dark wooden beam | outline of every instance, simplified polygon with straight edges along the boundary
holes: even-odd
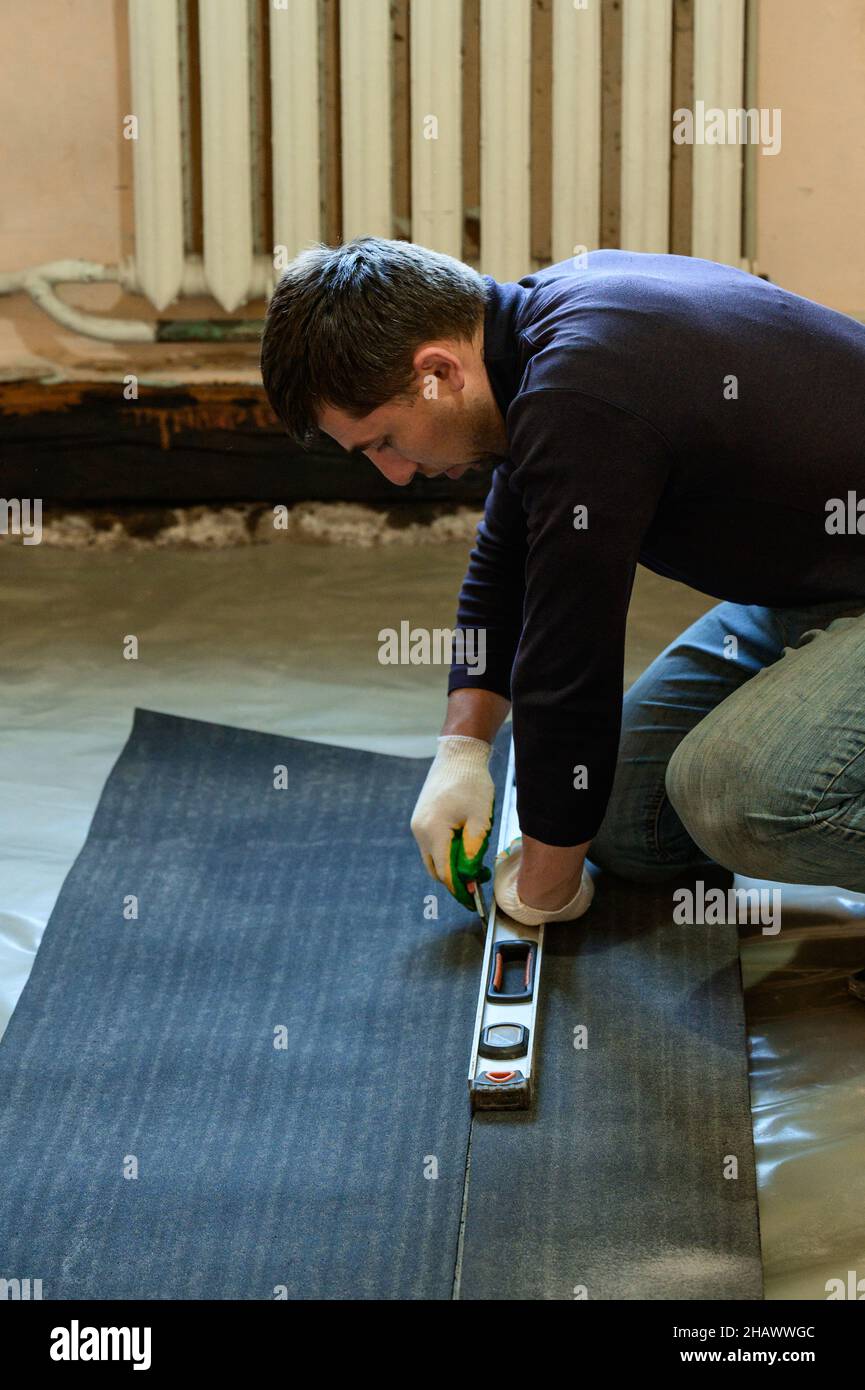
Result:
[[[271,410],[261,385],[140,386],[136,400],[124,400],[122,382],[44,384],[33,380],[0,383],[0,413],[3,417],[0,491],[7,497],[40,497],[46,502],[143,502],[351,500],[388,503],[445,500],[469,503],[483,498],[489,484],[486,475],[466,474],[462,480],[417,478],[405,488],[394,487],[367,460],[351,458],[334,443],[307,453],[292,446]]]

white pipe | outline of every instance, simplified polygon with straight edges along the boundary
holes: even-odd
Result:
[[[0,295],[26,292],[53,320],[79,334],[104,341],[152,342],[157,340],[158,323],[142,320],[127,320],[89,314],[69,305],[54,293],[53,285],[65,283],[117,283],[126,293],[142,293],[135,261],[128,260],[115,267],[74,259],[67,259],[8,273],[0,273]],[[185,262],[181,294],[206,298],[210,293],[204,266],[200,257],[189,257]],[[254,259],[251,294],[257,298],[269,298],[273,285],[273,265],[270,257],[261,256]]]
[[[138,342],[156,342],[157,324],[139,320],[121,320],[87,314],[68,305],[54,293],[53,285],[65,282],[87,283],[106,282],[122,282],[122,269],[79,260],[65,260],[45,264],[22,271],[0,274],[0,295],[25,291],[52,319],[74,332],[105,341]]]

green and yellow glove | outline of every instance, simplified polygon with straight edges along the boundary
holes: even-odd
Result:
[[[438,749],[416,804],[411,820],[411,828],[419,847],[424,864],[431,877],[443,883],[457,900],[472,912],[476,903],[466,887],[466,882],[486,883],[493,874],[483,863],[494,821],[495,807],[495,787],[487,766],[493,748],[486,741],[465,735],[441,735],[438,740]]]

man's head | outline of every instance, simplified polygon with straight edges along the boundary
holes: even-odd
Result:
[[[280,278],[268,308],[261,348],[261,372],[270,403],[294,442],[307,448],[321,429],[345,449],[365,453],[390,481],[403,486],[418,471],[429,477],[444,472],[456,478],[469,467],[482,467],[507,454],[507,436],[483,362],[485,286],[480,274],[458,260],[408,242],[366,236],[335,248],[318,245],[299,254]]]

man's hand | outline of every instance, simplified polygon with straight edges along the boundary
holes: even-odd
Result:
[[[438,738],[438,750],[417,801],[410,824],[426,868],[432,877],[441,881],[461,904],[474,911],[474,900],[468,893],[461,875],[465,873],[481,883],[491,875],[482,863],[493,824],[495,789],[488,765],[492,749],[486,740],[464,735],[443,735]]]
[[[538,908],[558,910],[571,900],[580,886],[584,861],[589,847],[589,842],[573,847],[550,846],[523,834],[518,886],[519,894],[524,902]]]
[[[495,692],[476,687],[454,689],[448,697],[447,715],[438,744],[438,750],[412,815],[411,827],[429,875],[443,883],[458,901],[473,912],[476,904],[467,890],[462,875],[468,873],[478,882],[485,882],[491,877],[490,870],[482,865],[493,823],[495,790],[488,768],[493,742],[509,708],[509,701]]]
[[[595,886],[584,865],[588,843],[573,847],[549,846],[525,836],[517,838],[496,860],[494,884],[496,903],[513,919],[526,925],[536,925],[542,922],[572,921],[583,915],[591,903]]]

